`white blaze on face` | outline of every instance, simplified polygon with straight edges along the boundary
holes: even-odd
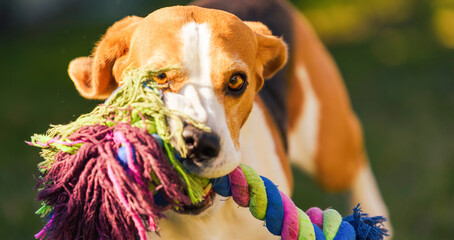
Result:
[[[212,178],[222,176],[230,172],[239,164],[240,158],[240,153],[236,150],[227,127],[224,108],[215,94],[213,88],[211,76],[210,41],[211,33],[209,27],[206,23],[202,24],[191,22],[183,26],[181,30],[182,47],[181,51],[182,57],[182,68],[188,75],[188,81],[179,93],[165,93],[165,102],[167,107],[180,111],[209,126],[213,132],[219,136],[221,145],[221,149],[217,158],[206,161],[199,169],[189,169],[199,175]]]

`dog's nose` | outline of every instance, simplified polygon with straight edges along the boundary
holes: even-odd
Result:
[[[203,131],[195,127],[190,124],[185,124],[183,131],[183,139],[185,140],[186,146],[188,150],[188,158],[193,161],[201,163],[202,162],[218,156],[220,149],[220,139],[216,134],[208,132]]]

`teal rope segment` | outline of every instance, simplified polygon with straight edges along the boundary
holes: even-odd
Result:
[[[339,213],[333,209],[328,209],[323,211],[318,208],[310,208],[307,213],[296,207],[289,197],[283,193],[268,179],[259,175],[251,168],[245,165],[241,165],[227,176],[211,180],[214,190],[223,197],[233,196],[233,200],[241,206],[248,207],[253,216],[260,220],[264,220],[267,228],[272,234],[281,236],[283,240],[352,240],[360,239],[363,240],[379,240],[388,235],[382,224],[385,219],[382,217],[377,217],[369,218],[366,214],[362,213],[358,205],[354,210],[354,214],[343,219]],[[248,194],[248,196],[241,196],[241,194]]]

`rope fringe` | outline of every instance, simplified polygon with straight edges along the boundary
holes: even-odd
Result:
[[[368,214],[362,212],[360,205],[359,204],[353,208],[353,214],[344,218],[343,220],[349,223],[353,226],[356,231],[357,235],[357,240],[376,240],[383,239],[383,236],[389,236],[387,229],[385,229],[383,223],[387,220],[381,216],[369,217]]]
[[[255,218],[265,221],[267,229],[274,235],[280,235],[285,240],[324,240],[379,240],[388,235],[387,230],[383,228],[384,217],[369,217],[361,211],[359,205],[353,209],[353,215],[343,218],[333,209],[323,210],[314,207],[305,212],[301,210],[267,178],[260,176],[250,167],[242,165],[226,176],[210,180],[195,176],[187,171],[180,162],[181,158],[185,158],[187,152],[182,135],[183,125],[182,119],[192,125],[208,132],[209,128],[181,113],[165,108],[159,89],[161,85],[151,80],[155,76],[161,73],[178,69],[177,65],[156,70],[138,69],[129,69],[123,74],[124,85],[115,91],[104,104],[98,105],[91,113],[82,115],[75,121],[65,125],[53,125],[46,135],[34,135],[27,144],[42,148],[41,155],[45,160],[38,165],[41,175],[37,184],[38,192],[37,200],[42,201],[42,206],[36,213],[41,215],[46,223],[43,229],[35,235],[35,239],[136,239],[145,240],[147,232],[158,230],[157,225],[159,218],[165,217],[164,212],[172,208],[181,209],[188,205],[200,203],[206,195],[203,188],[211,182],[215,192],[224,197],[232,196],[233,200],[242,207],[247,207]],[[176,126],[174,132],[170,133],[167,120],[172,119]]]

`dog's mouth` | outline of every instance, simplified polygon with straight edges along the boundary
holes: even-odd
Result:
[[[182,214],[193,215],[197,215],[203,212],[207,209],[213,205],[213,201],[216,195],[215,191],[213,190],[212,185],[210,182],[204,189],[205,194],[204,199],[200,202],[195,204],[185,205],[180,206],[176,209],[172,209],[176,212]]]

